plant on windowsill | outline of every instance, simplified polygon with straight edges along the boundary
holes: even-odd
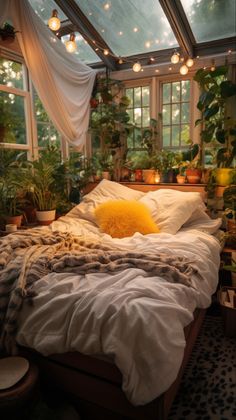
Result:
[[[236,84],[227,79],[228,70],[227,66],[222,66],[217,68],[213,71],[209,69],[199,69],[194,76],[194,80],[197,81],[201,89],[201,93],[197,107],[202,112],[202,117],[195,122],[195,126],[201,124],[203,128],[201,131],[201,137],[202,141],[209,144],[213,142],[218,144],[220,148],[217,152],[216,161],[217,167],[216,176],[218,185],[229,185],[229,180],[230,168],[236,155],[236,121],[230,113],[229,106],[233,109],[236,106],[231,102],[236,100]]]
[[[6,22],[0,30],[0,39],[1,37],[2,41],[6,41],[13,42],[15,38],[15,34],[19,31],[15,31],[14,27],[8,23]]]
[[[130,101],[128,97],[123,95],[122,94],[123,84],[119,81],[113,80],[103,76],[99,76],[97,80],[91,101],[90,129],[93,139],[99,146],[102,153],[108,153],[109,150],[112,157],[114,178],[119,181],[121,177],[121,171],[122,163],[126,161],[127,147],[127,137],[133,129],[133,125],[129,123],[130,118],[127,109]]]
[[[21,173],[20,168],[11,168],[6,171],[4,175],[0,177],[0,214],[2,219],[5,224],[11,223],[12,224],[16,224],[19,228],[21,225],[25,206],[27,201],[25,198],[24,190],[21,178]]]

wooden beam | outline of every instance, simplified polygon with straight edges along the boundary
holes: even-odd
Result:
[[[178,42],[180,47],[185,54],[190,57],[195,57],[194,50],[194,46],[196,45],[196,41],[193,34],[184,11],[182,6],[180,0],[158,0],[168,20]]]
[[[80,33],[92,48],[110,70],[117,70],[117,60],[113,57],[113,53],[107,44],[87,18],[74,0],[66,0],[68,1],[60,0],[55,0],[55,1],[75,27],[77,28]],[[112,55],[105,56],[101,50],[108,49]],[[98,51],[96,51],[96,43],[100,47]]]

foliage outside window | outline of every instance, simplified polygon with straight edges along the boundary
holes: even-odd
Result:
[[[145,130],[150,128],[150,86],[137,86],[135,87],[127,88],[125,91],[126,95],[129,99],[130,103],[127,109],[130,119],[130,123],[133,124],[134,128],[130,133],[127,139],[127,147],[128,151],[127,156],[135,161],[135,160],[146,156],[147,154],[147,149],[144,144],[143,139],[145,136]]]
[[[190,136],[190,80],[183,80],[167,83],[163,83],[162,88],[162,142],[163,148],[176,149],[186,148],[186,144],[188,143]]]
[[[23,68],[22,64],[1,58],[0,59],[0,143],[3,143],[23,145],[27,145],[26,122],[26,93],[24,89],[24,85]]]
[[[37,129],[38,145],[40,148],[44,148],[52,144],[56,145],[56,146],[60,147],[61,142],[61,138],[60,135],[49,118],[39,97],[37,93],[34,88],[34,105],[35,117],[37,125]]]

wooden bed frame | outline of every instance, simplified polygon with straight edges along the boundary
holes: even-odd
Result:
[[[122,377],[120,372],[117,367],[109,362],[102,360],[76,352],[72,353],[56,354],[45,357],[31,349],[21,348],[20,353],[23,356],[34,360],[37,364],[39,368],[42,381],[55,390],[55,388],[65,392],[78,401],[78,405],[83,411],[85,420],[98,420],[96,419],[109,420],[133,419],[142,420],[163,420],[167,419],[169,411],[178,389],[184,372],[185,367],[189,359],[204,318],[206,309],[196,309],[194,313],[194,319],[185,329],[186,346],[182,363],[177,378],[168,390],[150,403],[143,406],[134,407],[127,399],[121,388]]]
[[[148,420],[166,420],[181,381],[185,367],[190,357],[195,342],[200,330],[206,311],[205,309],[196,309],[194,313],[194,319],[185,329],[186,346],[182,363],[177,378],[167,391],[147,405],[134,407],[127,399],[121,388],[122,376],[120,372],[116,366],[106,361],[102,360],[76,352],[72,353],[56,354],[45,357],[31,349],[21,348],[21,353],[23,356],[33,358],[39,367],[42,380],[53,389],[58,388],[73,397],[74,401],[78,401],[78,407],[82,410],[83,416],[83,420],[123,420],[127,419]],[[205,195],[204,185],[180,185],[176,184],[166,185],[149,185],[134,183],[123,183],[128,187],[146,192],[151,190],[155,190],[161,188],[171,188],[183,191],[199,191],[204,199]],[[90,192],[98,183],[90,183],[87,188],[86,193]]]

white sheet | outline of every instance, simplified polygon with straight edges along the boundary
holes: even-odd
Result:
[[[143,236],[137,233],[132,238],[114,239],[107,235],[103,234],[103,243],[108,242],[131,249],[155,252],[162,251],[191,258],[199,269],[201,275],[193,278],[193,289],[180,284],[171,284],[158,277],[150,277],[141,269],[128,269],[115,275],[105,274],[91,274],[84,276],[51,273],[38,281],[36,287],[38,294],[33,308],[24,303],[20,317],[20,326],[17,337],[18,343],[35,349],[45,355],[70,351],[77,351],[91,355],[105,355],[115,362],[123,376],[123,389],[128,399],[135,405],[146,404],[168,389],[176,377],[183,357],[185,342],[183,328],[190,323],[193,318],[192,313],[197,306],[203,308],[209,306],[211,299],[210,297],[217,287],[220,245],[213,236],[198,230],[185,228],[174,235],[163,233]],[[85,234],[91,238],[99,233],[99,229],[93,224],[87,221],[65,217],[52,224],[52,229],[70,230],[78,234]]]

